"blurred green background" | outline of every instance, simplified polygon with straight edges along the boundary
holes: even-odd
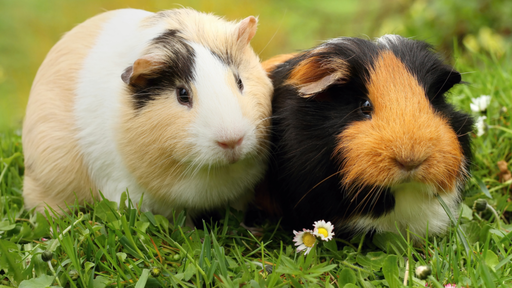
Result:
[[[282,0],[278,1],[264,0],[253,1],[239,0],[206,1],[198,0],[182,1],[144,0],[0,0],[0,130],[21,127],[24,112],[33,79],[46,54],[64,33],[85,20],[103,11],[128,7],[156,11],[184,6],[223,16],[229,20],[241,19],[251,15],[259,16],[259,29],[251,44],[263,61],[274,55],[310,48],[329,38],[344,36],[372,38],[389,33],[393,33],[430,42],[456,63],[457,59],[453,59],[454,48],[458,57],[467,57],[473,52],[487,53],[499,58],[510,45],[512,34],[512,0],[484,0],[418,1],[396,0],[381,1],[373,0],[318,0],[314,1],[298,0]]]

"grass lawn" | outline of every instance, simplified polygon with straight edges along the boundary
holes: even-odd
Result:
[[[399,287],[444,287],[449,284],[459,287],[512,287],[512,179],[508,178],[506,172],[512,169],[512,164],[500,168],[499,161],[512,162],[512,51],[507,52],[503,43],[497,44],[496,36],[483,28],[479,33],[446,43],[463,43],[464,47],[455,47],[453,56],[455,68],[462,73],[467,85],[457,85],[448,96],[456,106],[483,120],[481,135],[472,132],[474,158],[471,168],[472,177],[467,183],[459,215],[453,215],[453,226],[444,237],[423,237],[421,243],[412,244],[410,235],[380,234],[373,237],[357,237],[349,241],[334,240],[326,242],[318,242],[308,255],[297,253],[293,241],[293,236],[271,223],[263,224],[264,235],[256,237],[240,226],[243,214],[232,211],[225,211],[223,220],[217,223],[207,223],[193,231],[183,225],[184,215],[178,215],[171,221],[159,215],[141,212],[131,205],[120,207],[106,199],[79,210],[75,206],[66,217],[53,217],[53,211],[47,211],[46,215],[25,211],[21,194],[24,170],[20,131],[10,128],[0,129],[0,288],[13,287],[234,287]],[[422,35],[420,28],[435,34],[444,28],[417,21],[428,19],[414,14],[429,8],[413,8],[405,20],[402,32],[408,35]],[[485,111],[475,112],[470,109],[471,100],[487,94],[492,99]],[[419,266],[430,266],[431,274],[425,279],[419,279],[414,270]],[[484,199],[489,204],[480,211],[472,209],[477,199]],[[472,7],[464,16],[476,15]]]
[[[498,164],[500,160],[510,161],[512,152],[511,114],[512,110],[512,55],[504,55],[499,60],[482,53],[471,58],[457,57],[456,68],[466,73],[462,77],[470,84],[457,86],[451,94],[451,99],[460,108],[469,111],[471,99],[484,95],[490,95],[492,100],[485,112],[471,112],[475,117],[486,116],[484,134],[480,137],[473,135],[474,157],[471,179],[466,188],[466,196],[456,224],[444,237],[426,238],[417,246],[408,241],[410,235],[381,234],[369,239],[360,237],[348,242],[337,241],[321,242],[306,256],[296,252],[290,235],[269,224],[264,226],[264,237],[255,237],[239,226],[242,214],[226,211],[223,221],[194,231],[183,227],[184,217],[179,215],[171,222],[161,216],[140,212],[134,207],[120,207],[106,200],[94,204],[81,212],[70,213],[67,217],[55,218],[49,210],[45,216],[24,211],[22,198],[23,158],[19,131],[0,131],[0,192],[0,287],[139,287],[196,286],[213,287],[283,287],[287,286],[364,287],[399,287],[405,283],[411,287],[443,287],[448,284],[455,284],[459,287],[510,287],[512,283],[512,234],[510,198],[512,179],[502,184]],[[471,208],[476,199],[485,199],[497,213],[498,220],[490,208],[478,213]],[[430,265],[432,273],[426,280],[419,280],[413,270],[422,265]],[[412,272],[407,274],[407,263]]]

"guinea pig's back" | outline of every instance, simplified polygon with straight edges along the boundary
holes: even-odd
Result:
[[[84,158],[84,153],[79,137],[81,133],[80,124],[94,119],[95,115],[88,115],[88,119],[77,117],[77,105],[81,98],[89,96],[81,93],[80,86],[91,85],[91,89],[102,89],[103,87],[94,85],[87,79],[83,79],[84,67],[90,60],[91,54],[98,45],[101,37],[105,37],[105,27],[130,16],[145,17],[149,12],[139,10],[127,9],[107,12],[89,19],[66,33],[63,37],[50,51],[37,72],[31,91],[24,121],[22,138],[25,156],[25,166],[24,195],[26,208],[30,209],[38,205],[38,210],[44,210],[43,202],[53,207],[59,206],[61,202],[74,203],[76,197],[80,203],[91,200],[92,196],[97,196],[97,186],[90,176],[91,169]],[[108,62],[100,64],[97,70],[106,69],[112,65]],[[84,110],[81,114],[87,114],[91,111]],[[94,74],[98,71],[87,71]],[[112,49],[117,49],[114,44]]]

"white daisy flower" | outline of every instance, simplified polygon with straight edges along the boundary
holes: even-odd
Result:
[[[476,98],[472,98],[472,103],[470,103],[470,107],[473,112],[482,112],[486,110],[491,101],[491,96],[487,95],[481,95],[480,97]]]
[[[311,230],[307,229],[302,229],[304,230],[300,232],[294,231],[293,232],[295,236],[293,240],[295,242],[295,246],[299,246],[297,248],[297,253],[301,251],[305,250],[304,256],[308,254],[315,244],[317,240],[315,236]]]
[[[485,132],[485,120],[488,118],[485,116],[479,116],[476,121],[475,126],[477,130],[477,133],[476,133],[478,137],[482,136]]]
[[[332,222],[326,222],[323,220],[318,221],[314,222],[314,230],[313,234],[318,237],[320,237],[321,240],[328,241],[332,239],[334,235],[333,231],[334,227],[331,223]]]

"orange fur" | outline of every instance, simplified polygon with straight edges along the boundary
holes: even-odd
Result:
[[[289,78],[286,83],[287,84],[299,87],[299,92],[301,97],[309,97],[323,90],[329,86],[337,82],[342,83],[344,78],[348,77],[349,73],[347,69],[347,65],[344,60],[336,58],[324,59],[318,56],[313,55],[300,62],[292,71]]]
[[[285,62],[290,59],[298,55],[300,53],[291,53],[289,54],[283,54],[275,56],[263,62],[262,61],[262,66],[265,71],[269,74],[280,64]]]
[[[122,78],[125,83],[137,86],[142,86],[146,85],[148,78],[151,78],[156,70],[164,64],[159,55],[146,55],[136,60],[132,66],[131,70],[126,71],[122,74]],[[128,74],[129,71],[132,74]]]
[[[313,55],[305,59],[298,64],[292,71],[287,83],[298,86],[304,85],[318,81],[327,76],[331,74],[336,73],[340,75],[345,75],[349,72],[346,69],[346,63],[344,60],[336,58],[328,59],[323,59],[317,56]]]
[[[381,53],[375,63],[374,69],[370,73],[369,96],[374,108],[371,120],[354,122],[338,136],[339,142],[334,157],[342,153],[345,157],[345,162],[341,164],[341,171],[345,176],[343,185],[349,186],[368,185],[372,186],[379,185],[388,186],[406,181],[416,181],[435,185],[446,193],[454,192],[456,183],[462,164],[462,151],[455,132],[451,128],[445,119],[434,111],[428,100],[423,87],[421,87],[415,77],[409,73],[404,65],[392,52],[387,51]],[[414,171],[405,171],[401,169],[399,162],[423,163]]]

